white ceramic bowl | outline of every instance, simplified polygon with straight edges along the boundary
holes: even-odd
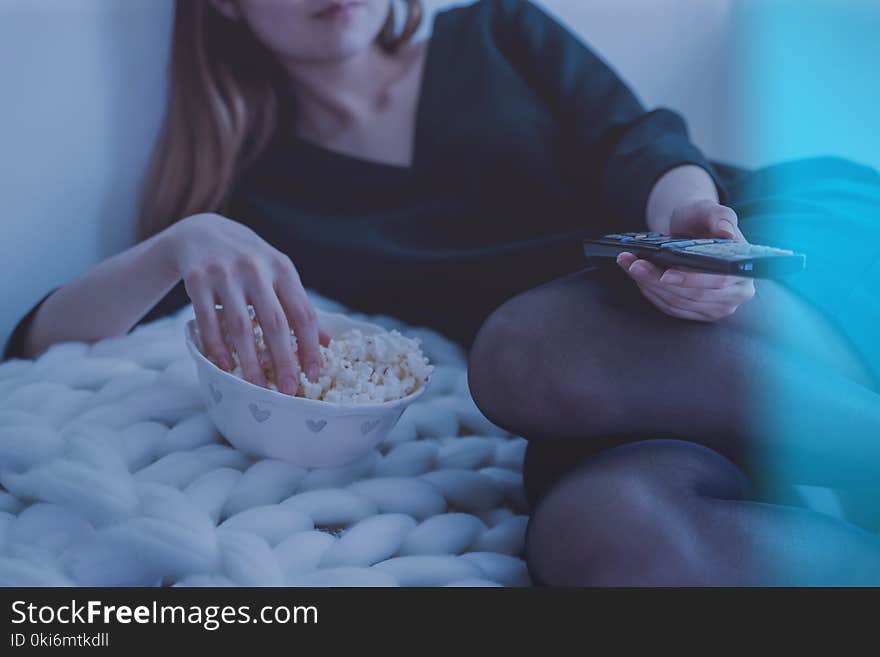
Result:
[[[251,383],[217,367],[204,355],[195,320],[188,320],[185,329],[187,347],[195,362],[201,391],[208,414],[222,435],[239,450],[256,457],[280,459],[303,467],[335,467],[349,463],[363,456],[384,438],[395,425],[406,407],[422,395],[430,381],[430,376],[418,390],[399,400],[380,403],[345,405],[287,395]],[[382,327],[351,319],[341,314],[317,310],[320,325],[332,338],[352,328],[357,328],[368,335],[385,331]]]

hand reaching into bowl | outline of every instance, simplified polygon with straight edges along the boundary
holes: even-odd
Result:
[[[216,214],[199,214],[181,220],[168,229],[171,262],[182,279],[187,293],[191,300],[206,356],[224,370],[231,371],[234,365],[215,306],[221,303],[229,339],[239,359],[244,379],[266,388],[268,383],[257,354],[252,323],[247,306],[252,305],[262,329],[265,342],[271,357],[275,381],[280,391],[292,395],[297,393],[299,364],[310,381],[316,381],[320,368],[320,344],[328,345],[330,338],[318,325],[316,312],[303,286],[295,266],[289,257],[266,242],[248,227]],[[297,335],[298,353],[294,353],[291,331]]]

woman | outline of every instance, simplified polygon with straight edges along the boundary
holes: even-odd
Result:
[[[226,369],[231,363],[213,306],[222,303],[246,379],[266,385],[249,337],[245,304],[252,303],[265,329],[280,390],[295,392],[294,357],[312,380],[322,334],[304,285],[363,312],[382,312],[437,329],[470,349],[469,381],[476,401],[493,421],[530,440],[524,475],[532,510],[525,555],[536,584],[730,584],[880,581],[880,539],[855,525],[788,505],[757,501],[756,450],[773,445],[782,476],[806,483],[847,486],[843,472],[857,472],[854,489],[862,490],[880,453],[852,451],[880,427],[875,380],[853,338],[810,303],[777,284],[656,267],[625,253],[614,270],[587,267],[581,252],[581,237],[636,229],[745,241],[733,203],[766,198],[772,172],[754,174],[712,163],[690,142],[682,118],[668,110],[648,112],[602,59],[526,0],[484,0],[438,14],[430,41],[413,41],[422,8],[411,0],[400,32],[389,0],[188,0],[177,4],[170,101],[163,134],[144,193],[141,243],[48,295],[19,323],[6,354],[33,357],[58,340],[99,340],[192,303],[212,359]],[[772,432],[750,419],[775,420],[776,407],[749,393],[756,371],[803,411],[795,426]],[[823,457],[824,468],[786,458],[802,447]],[[863,175],[868,186],[874,173],[836,160],[843,179]],[[844,429],[831,450],[820,429],[834,423]],[[757,207],[754,235],[779,238],[763,226]],[[300,338],[300,354],[292,354],[287,335],[292,328]],[[816,388],[819,380],[837,385],[840,396]]]

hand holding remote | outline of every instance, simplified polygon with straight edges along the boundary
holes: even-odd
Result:
[[[661,311],[674,317],[698,321],[715,321],[731,315],[744,303],[752,299],[755,293],[754,279],[721,274],[708,273],[682,267],[664,268],[625,251],[617,257],[617,263],[635,282],[644,296]],[[670,220],[670,234],[693,238],[724,238],[746,243],[746,239],[738,228],[738,217],[732,209],[709,200],[700,200],[684,204],[675,209]]]

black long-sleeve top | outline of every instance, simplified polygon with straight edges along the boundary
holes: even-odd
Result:
[[[723,203],[727,192],[718,171],[690,140],[682,116],[668,109],[647,110],[603,58],[537,6],[525,0],[481,0],[435,14],[418,104],[412,166],[406,167],[381,163],[339,153],[297,137],[283,120],[268,150],[236,181],[226,215],[254,229],[261,237],[292,257],[305,286],[359,311],[390,313],[410,323],[430,326],[469,348],[481,323],[492,310],[516,293],[586,266],[581,247],[581,237],[644,228],[647,199],[656,181],[669,169],[686,164],[700,165],[712,175]],[[140,324],[170,313],[190,302],[181,283],[140,320]],[[17,356],[34,307],[15,329],[3,358]],[[281,117],[294,115],[293,108],[282,105]]]

